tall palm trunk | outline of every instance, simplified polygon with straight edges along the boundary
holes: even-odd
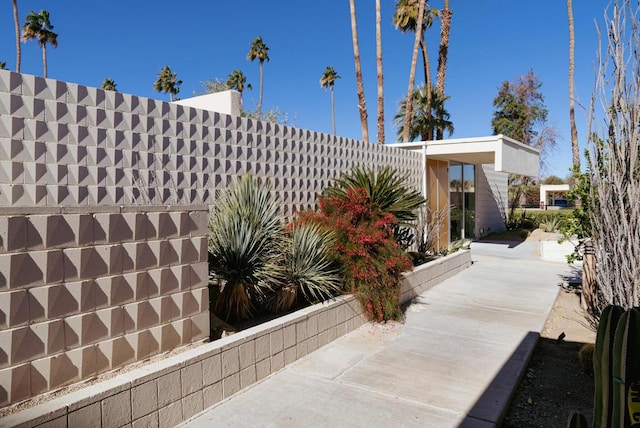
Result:
[[[574,24],[572,6],[572,0],[567,0],[569,35],[569,110],[571,133],[572,154],[574,167],[579,169],[580,165],[580,157],[577,130],[575,120],[574,80],[574,51],[575,47]]]
[[[444,7],[442,11],[441,24],[441,36],[440,40],[438,64],[437,75],[437,83],[436,88],[438,93],[443,100],[445,97],[445,86],[446,68],[451,21],[452,17],[452,12],[449,7],[449,0],[444,0]],[[443,130],[439,128],[436,132],[436,138],[439,140],[443,138]],[[440,113],[438,116],[438,121],[442,120]]]
[[[21,62],[21,58],[20,27],[19,21],[18,14],[17,0],[12,0],[13,6],[14,23],[15,27],[16,43],[16,73],[20,73]]]
[[[351,21],[352,37],[357,85],[358,106],[360,117],[362,130],[363,140],[368,143],[368,118],[363,83],[361,68],[357,31],[356,18],[355,0],[349,0],[350,8]]]
[[[423,27],[422,25],[417,25],[416,30],[411,65],[408,90],[406,103],[405,116],[402,135],[404,143],[409,141],[410,125],[413,114],[413,93],[415,78],[415,72],[417,60],[420,41],[422,37]],[[424,12],[426,0],[419,0],[419,6],[417,23],[423,23]]]
[[[431,80],[431,74],[430,67],[429,58],[426,45],[426,41],[423,33],[420,45],[422,52],[425,80],[425,85],[427,89],[427,104],[426,113],[429,122],[432,116],[431,100],[431,96],[432,92],[431,89],[432,85]],[[423,137],[423,141],[428,141],[433,140],[433,133],[431,130],[428,135]]]
[[[336,129],[335,114],[334,93],[334,86],[332,85],[330,86],[331,100],[332,120],[332,126],[333,134],[335,137],[336,133]]]
[[[377,74],[377,106],[378,114],[377,118],[378,124],[378,132],[377,134],[378,144],[385,144],[385,137],[384,133],[385,129],[384,110],[384,93],[383,86],[384,78],[383,74],[382,55],[381,26],[381,11],[380,0],[376,0],[376,52]]]
[[[48,74],[47,62],[46,49],[46,43],[43,43],[42,46],[43,67],[43,77],[46,78],[47,78]]]
[[[263,61],[259,61],[260,79],[260,85],[259,100],[257,108],[258,112],[258,118],[262,120],[261,109],[262,111],[263,91]]]

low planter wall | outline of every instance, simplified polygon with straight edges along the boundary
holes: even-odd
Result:
[[[40,405],[0,419],[0,427],[10,426],[31,427],[43,425],[67,427],[82,426],[154,426],[165,427],[174,426],[246,387],[282,369],[287,365],[367,323],[360,305],[352,295],[346,295],[310,307],[187,351],[60,397]],[[419,267],[415,271],[405,275],[402,286],[402,302],[406,301],[470,265],[470,251],[461,251]]]

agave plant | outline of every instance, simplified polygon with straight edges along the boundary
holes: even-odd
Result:
[[[407,182],[408,174],[399,174],[397,170],[385,165],[385,167],[376,172],[373,168],[355,167],[348,173],[335,180],[333,184],[325,189],[323,196],[345,198],[347,189],[363,188],[366,192],[373,205],[384,213],[392,213],[400,226],[409,226],[417,217],[416,210],[426,201],[418,191],[411,188]]]
[[[273,197],[269,187],[250,175],[245,175],[232,184],[227,190],[218,194],[214,210],[209,222],[209,237],[210,269],[223,279],[225,283],[216,302],[214,312],[219,317],[227,321],[233,319],[244,320],[253,314],[256,302],[265,297],[265,292],[271,289],[273,285],[281,282],[283,277],[282,259],[282,228],[279,215],[279,205]]]
[[[340,292],[341,286],[339,273],[334,267],[330,252],[335,242],[334,233],[318,224],[314,223],[293,224],[288,237],[288,247],[285,253],[285,282],[283,286],[276,290],[269,302],[269,308],[274,311],[284,311],[290,309],[301,296],[310,303],[327,300]]]

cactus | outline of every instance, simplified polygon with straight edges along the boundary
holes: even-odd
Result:
[[[597,332],[595,349],[594,354],[594,375],[595,385],[594,408],[594,428],[608,428],[612,427],[610,422],[614,411],[613,400],[613,348],[616,328],[619,320],[625,311],[619,306],[609,305],[602,311]]]
[[[640,404],[640,396],[637,391],[640,380],[640,310],[633,308],[625,312],[620,318],[615,334],[613,353],[613,403],[614,407],[611,427],[623,427],[640,426],[640,413],[634,413],[634,409]]]
[[[578,354],[579,361],[581,366],[585,372],[585,373],[589,374],[593,374],[594,368],[594,361],[593,361],[595,345],[590,343],[586,343],[588,344],[583,345],[580,350]]]
[[[583,414],[575,412],[572,412],[569,417],[567,424],[567,428],[588,428],[588,424],[586,418]]]

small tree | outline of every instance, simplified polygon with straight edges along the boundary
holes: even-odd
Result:
[[[556,146],[557,131],[547,123],[548,111],[544,102],[544,97],[541,91],[542,83],[531,69],[526,75],[518,77],[514,82],[507,81],[503,82],[496,97],[493,102],[495,109],[491,123],[494,135],[502,134],[517,140],[525,144],[539,149],[541,153],[541,163],[543,167],[546,155]],[[528,186],[530,178],[511,174],[508,179],[509,185],[509,201],[510,211],[507,218],[510,223],[513,219],[513,215],[518,202]]]
[[[6,69],[6,62],[0,62],[0,69]]]

